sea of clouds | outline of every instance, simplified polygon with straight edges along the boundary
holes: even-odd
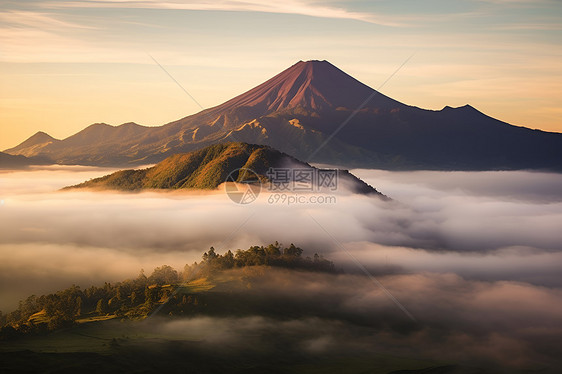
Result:
[[[246,205],[235,204],[220,190],[211,193],[159,192],[127,193],[84,191],[59,191],[63,187],[106,174],[111,170],[81,167],[49,167],[0,174],[0,310],[7,312],[15,308],[18,301],[32,294],[43,294],[76,284],[83,287],[135,277],[142,267],[148,272],[164,263],[181,269],[184,264],[199,261],[202,253],[212,246],[219,252],[279,241],[284,244],[295,243],[311,255],[316,252],[333,261],[347,272],[336,281],[328,276],[315,275],[310,279],[292,279],[304,300],[332,299],[336,309],[355,310],[382,321],[409,321],[393,297],[421,324],[401,340],[389,330],[378,330],[379,341],[405,346],[421,343],[428,356],[445,348],[462,346],[473,356],[502,360],[512,357],[547,361],[557,355],[552,344],[560,346],[562,298],[562,174],[519,171],[478,172],[394,172],[375,170],[353,170],[357,175],[393,200],[384,201],[376,197],[349,194],[343,187],[334,193],[337,201],[324,204],[271,204],[271,192],[262,191],[257,201]],[[334,331],[309,342],[311,349],[330,349],[341,326],[335,325],[326,329]],[[257,315],[249,322],[250,329],[264,329],[274,323]],[[273,282],[265,292],[283,292],[282,282]],[[224,319],[219,323],[241,326],[238,320]],[[186,320],[183,324],[206,323]],[[376,278],[364,277],[366,271]]]

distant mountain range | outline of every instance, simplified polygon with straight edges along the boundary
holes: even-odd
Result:
[[[21,144],[4,152],[14,155],[49,157],[54,163],[109,166],[131,166],[158,162],[174,154],[187,152],[228,141],[239,141],[270,146],[307,162],[324,163],[344,166],[395,169],[476,170],[511,169],[539,169],[562,170],[562,134],[513,126],[490,117],[468,105],[457,108],[446,107],[438,111],[426,110],[400,103],[370,88],[326,61],[301,61],[264,83],[220,105],[159,127],[144,127],[131,122],[115,127],[104,124],[95,124],[66,139],[58,140],[39,132]]]
[[[326,172],[326,169],[317,169],[286,154],[267,146],[235,142],[213,145],[189,153],[172,155],[154,166],[149,168],[136,170],[123,170],[98,178],[90,180],[75,186],[70,186],[64,189],[77,189],[81,188],[104,189],[128,191],[151,190],[204,189],[214,189],[226,181],[241,183],[260,183],[266,186],[271,182],[279,182],[270,173],[271,169],[283,171],[290,170],[309,171],[313,176],[315,171]],[[377,195],[384,199],[388,199],[372,187],[345,170],[330,170],[336,173],[335,180],[335,189],[340,185],[354,193],[370,195]],[[282,180],[290,187],[294,183],[299,181],[290,173],[287,178]],[[314,190],[321,190],[315,185],[316,181],[310,180],[310,186]]]
[[[19,169],[26,168],[33,165],[42,165],[53,164],[50,160],[40,156],[28,157],[21,155],[12,155],[4,152],[0,152],[0,169]]]

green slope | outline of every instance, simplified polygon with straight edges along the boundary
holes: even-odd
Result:
[[[231,142],[208,146],[203,149],[187,153],[172,155],[154,166],[146,169],[132,170],[123,170],[73,186],[64,189],[86,188],[136,191],[148,189],[156,190],[197,189],[215,189],[227,180],[239,182],[267,182],[269,179],[267,175],[270,168],[294,168],[316,170],[312,166],[268,146],[243,143],[239,142]],[[385,197],[375,189],[362,181],[345,170],[337,170],[338,178],[342,181],[346,181],[352,192],[363,194],[374,194]]]
[[[291,161],[302,167],[311,167],[307,164],[302,163],[286,155],[267,146],[232,142],[208,146],[203,149],[189,153],[172,155],[151,168],[138,170],[122,170],[106,176],[88,181],[69,188],[99,188],[123,190],[160,189],[212,189],[216,188],[225,181],[230,173],[239,169],[249,169],[258,174],[260,178],[264,178],[269,167],[280,166],[284,160]],[[248,181],[256,175],[247,173],[233,173],[234,178],[238,182]]]

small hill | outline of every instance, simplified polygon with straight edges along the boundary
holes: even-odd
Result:
[[[203,149],[183,154],[177,154],[169,157],[152,167],[138,170],[123,170],[73,186],[64,189],[88,188],[133,191],[152,189],[158,190],[163,189],[171,190],[180,189],[215,189],[227,180],[242,183],[264,183],[270,181],[268,174],[270,167],[284,170],[295,169],[313,172],[319,170],[286,154],[278,151],[268,146],[243,143],[239,142],[231,142],[208,146]],[[354,193],[382,195],[375,189],[345,170],[337,170],[338,182],[342,182]]]
[[[315,253],[313,257],[303,256],[303,249],[292,244],[286,247],[276,242],[265,246],[252,246],[246,250],[238,249],[234,253],[230,250],[221,255],[212,247],[203,254],[201,263],[186,264],[180,272],[167,265],[155,268],[153,273],[147,277],[142,273],[136,280],[126,280],[115,284],[107,283],[100,287],[92,287],[83,291],[75,285],[54,294],[39,296],[33,295],[22,301],[18,309],[6,315],[0,314],[0,341],[14,336],[60,329],[71,325],[105,320],[114,318],[131,319],[145,318],[163,307],[167,309],[163,315],[188,315],[198,311],[214,314],[233,311],[222,307],[228,296],[223,294],[210,305],[206,303],[192,305],[188,309],[182,299],[183,295],[201,299],[210,290],[229,293],[236,290],[244,293],[251,278],[259,278],[260,273],[276,268],[309,272],[333,274],[340,273],[332,262]],[[248,309],[249,305],[243,303],[244,313],[251,315],[254,310]],[[241,274],[233,277],[228,271],[243,270]]]

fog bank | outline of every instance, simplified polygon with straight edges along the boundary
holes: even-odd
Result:
[[[335,204],[269,204],[269,192],[262,192],[257,201],[247,205],[234,204],[222,191],[202,195],[198,193],[121,193],[84,191],[60,192],[61,187],[106,174],[104,169],[73,167],[51,167],[46,169],[0,174],[0,238],[1,310],[11,310],[22,297],[75,284],[85,286],[136,276],[141,267],[147,270],[164,263],[180,267],[185,263],[195,261],[212,245],[220,252],[278,241],[302,246],[308,255],[318,252],[352,272],[354,267],[350,253],[367,267],[378,273],[415,273],[419,272],[456,273],[468,279],[525,281],[533,284],[559,287],[562,281],[556,270],[561,266],[562,238],[562,187],[562,177],[558,174],[522,172],[421,172],[401,173],[365,170],[354,171],[394,201],[385,202],[375,198],[337,191]],[[346,250],[333,241],[334,237]]]

